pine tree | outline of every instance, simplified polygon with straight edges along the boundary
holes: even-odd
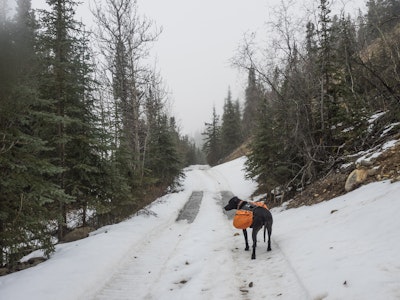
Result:
[[[331,32],[331,22],[329,4],[328,0],[320,0],[319,13],[319,31],[318,29],[319,41],[318,62],[321,71],[320,78],[320,123],[321,137],[324,143],[330,143],[330,129],[333,124],[331,122],[334,106],[334,102],[333,95],[330,93],[332,89],[331,86],[332,82],[333,60],[332,37]]]
[[[52,242],[50,221],[56,216],[48,208],[56,197],[65,197],[64,192],[55,184],[48,179],[61,173],[61,169],[57,167],[46,157],[41,157],[42,153],[49,150],[47,143],[38,133],[41,125],[39,121],[44,115],[40,109],[44,102],[38,98],[38,61],[35,52],[35,22],[30,5],[30,1],[22,0],[17,2],[17,8],[14,22],[7,21],[1,29],[1,43],[0,65],[10,64],[7,68],[1,68],[0,106],[0,169],[2,175],[0,179],[0,246],[2,263],[7,263],[11,266],[33,249],[42,248],[47,255],[54,249]]]
[[[257,126],[250,144],[251,152],[247,155],[246,168],[246,177],[256,179],[259,185],[259,190],[269,194],[272,188],[280,184],[271,174],[276,171],[277,158],[277,153],[281,147],[279,135],[276,131],[278,127],[274,120],[273,114],[270,110],[270,106],[266,98],[260,107],[260,109],[257,120]]]
[[[177,150],[177,142],[175,138],[174,130],[171,126],[166,115],[162,113],[157,119],[155,125],[152,129],[148,152],[149,157],[145,166],[151,173],[151,176],[156,179],[156,185],[169,186],[174,183],[175,179],[181,175],[182,164],[181,159]]]
[[[43,122],[40,134],[53,149],[42,156],[50,156],[54,164],[63,170],[54,181],[68,196],[55,199],[57,203],[58,219],[58,236],[61,240],[66,232],[68,204],[73,200],[80,200],[75,205],[85,208],[96,195],[92,185],[99,173],[98,172],[99,158],[96,153],[96,139],[94,105],[91,95],[92,86],[90,76],[91,71],[88,61],[87,40],[82,29],[82,24],[74,20],[75,11],[77,3],[71,0],[47,0],[50,11],[41,11],[41,26],[40,47],[42,71],[40,79],[40,88],[41,98],[48,101],[45,111],[47,115]]]
[[[333,46],[336,53],[335,58],[335,68],[333,77],[332,91],[336,96],[336,113],[333,117],[334,127],[332,128],[334,143],[332,146],[341,145],[342,151],[354,151],[357,146],[358,136],[363,130],[363,125],[367,113],[368,115],[367,103],[363,97],[360,97],[360,92],[363,88],[358,81],[357,73],[358,69],[355,58],[357,57],[361,50],[357,44],[357,39],[356,26],[349,16],[347,17],[334,18],[332,26],[334,28],[333,33]],[[351,127],[355,128],[352,130],[343,130]],[[340,151],[335,152],[340,156]]]
[[[243,140],[242,135],[241,124],[240,109],[237,102],[233,103],[230,89],[229,88],[227,97],[225,101],[222,119],[221,132],[222,156],[225,156],[229,154],[241,144]]]
[[[316,132],[316,140],[319,140],[321,145],[319,156],[321,161],[327,161],[336,155],[338,148],[343,142],[339,139],[334,129],[338,127],[347,118],[344,101],[343,103],[345,78],[344,74],[346,69],[349,70],[349,59],[346,63],[346,57],[342,61],[340,56],[351,54],[352,49],[348,42],[340,46],[347,45],[347,52],[343,52],[343,49],[339,47],[339,41],[344,41],[339,38],[341,29],[338,25],[338,17],[334,16],[333,21],[330,16],[329,1],[325,0],[321,0],[319,8],[319,30],[317,31],[319,39],[318,53],[316,62],[318,67],[316,71],[320,70],[318,74],[320,91],[319,96],[319,112],[315,111],[320,118],[315,117],[317,124],[318,132]]]
[[[213,112],[212,119],[211,123],[205,123],[206,127],[204,132],[201,134],[204,136],[204,140],[203,151],[205,152],[207,161],[211,166],[216,165],[222,157],[221,152],[221,135],[220,130],[219,117],[216,113],[215,107],[213,107]]]
[[[245,139],[251,137],[256,126],[257,118],[257,112],[262,102],[262,92],[259,84],[257,80],[255,72],[255,67],[251,66],[248,72],[248,79],[247,86],[245,92],[245,101],[243,115],[243,135]]]
[[[146,116],[147,124],[144,125],[147,127],[146,141],[143,156],[144,165],[143,169],[147,171],[144,180],[148,181],[152,184],[162,188],[173,185],[177,182],[182,175],[181,171],[183,164],[182,153],[178,152],[179,136],[176,127],[175,119],[172,117],[169,118],[165,111],[162,101],[162,96],[156,86],[156,82],[153,77],[153,84],[148,93],[146,101]]]
[[[381,38],[384,34],[390,32],[399,22],[400,9],[400,5],[399,1],[395,0],[368,0],[366,4],[367,8],[366,23],[368,33],[366,36],[368,42],[372,42],[377,38]]]

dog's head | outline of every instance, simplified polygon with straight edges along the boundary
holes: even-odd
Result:
[[[237,197],[236,196],[232,198],[231,198],[228,203],[224,208],[227,212],[228,211],[233,209],[237,209],[238,205],[239,204],[241,200]]]

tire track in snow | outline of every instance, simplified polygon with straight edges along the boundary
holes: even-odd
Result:
[[[99,300],[103,299],[108,300],[116,299],[120,300],[127,299],[145,299],[148,290],[151,289],[152,283],[158,278],[159,274],[162,270],[164,265],[179,244],[180,240],[180,236],[184,236],[184,229],[177,237],[176,232],[180,232],[172,224],[171,226],[160,229],[147,236],[148,240],[141,244],[131,250],[124,263],[109,280],[101,290],[97,293],[93,299]],[[168,242],[171,239],[177,239],[177,243],[174,245]],[[158,247],[161,243],[166,245],[161,249],[154,249],[154,247]],[[159,266],[159,269],[149,269],[149,266]],[[149,257],[148,253],[158,253],[158,255]],[[151,242],[155,239],[159,241],[156,243]],[[140,289],[137,288],[140,284]]]
[[[141,244],[131,249],[126,261],[115,273],[101,290],[95,295],[94,300],[103,300],[144,299],[152,299],[148,292],[152,289],[153,284],[159,280],[163,273],[166,265],[176,251],[183,239],[185,239],[189,226],[182,226],[175,224],[164,224],[154,229],[142,240]],[[203,192],[193,192],[184,206],[176,221],[190,218],[190,224],[196,218],[203,196]],[[156,270],[149,270],[148,265],[160,267]],[[158,256],[149,257],[146,253],[158,253]],[[170,243],[171,239],[177,240],[175,244]],[[159,244],[164,245],[163,249],[158,249]],[[157,238],[157,243],[152,242]],[[138,290],[138,284],[142,287]]]
[[[203,191],[193,191],[189,199],[184,206],[180,212],[177,218],[177,221],[183,220],[187,220],[189,222],[187,223],[192,223],[196,217],[199,211],[200,206],[203,196]]]
[[[193,219],[193,223],[189,224],[184,221],[179,221],[164,228],[160,226],[147,237],[144,244],[132,248],[127,260],[103,288],[93,299],[105,299],[109,300],[116,299],[185,299],[187,294],[196,295],[195,299],[235,299],[233,286],[227,290],[226,286],[234,283],[227,282],[227,278],[231,278],[233,272],[230,262],[232,257],[224,239],[228,240],[226,233],[229,225],[225,222],[220,205],[221,197],[218,188],[219,184],[211,177],[207,169],[202,172],[196,171],[196,190],[203,186],[203,191],[197,191],[191,195],[198,199],[200,192],[203,196],[197,216]],[[153,266],[154,270],[148,270],[149,266]],[[177,241],[171,244],[171,240]],[[151,255],[157,253],[156,257]]]
[[[152,291],[150,299],[221,299],[232,299],[231,288],[227,291],[226,286],[230,286],[226,279],[232,275],[232,269],[229,263],[231,259],[229,250],[226,246],[225,240],[226,240],[225,230],[219,227],[225,226],[220,207],[218,203],[220,197],[219,193],[204,191],[204,195],[198,216],[192,224],[188,225],[188,230],[184,239],[173,256],[166,262],[166,266],[159,284],[155,283],[154,288],[159,293]],[[165,277],[170,277],[171,285],[169,290],[165,290]]]

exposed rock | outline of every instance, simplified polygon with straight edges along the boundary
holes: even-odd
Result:
[[[368,176],[368,171],[365,169],[356,169],[352,171],[348,177],[345,184],[345,190],[348,192],[359,186],[361,183],[365,182]]]
[[[369,176],[373,176],[377,175],[378,171],[378,168],[367,169],[363,168],[358,168],[360,169],[356,169],[352,172],[350,174],[347,178],[344,188],[347,192],[349,192],[357,187],[366,181]]]

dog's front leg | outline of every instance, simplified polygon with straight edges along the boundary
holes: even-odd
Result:
[[[245,247],[246,245],[245,250],[246,251],[250,250],[249,249],[248,239],[247,230],[245,229],[243,229],[243,233],[245,241]]]

